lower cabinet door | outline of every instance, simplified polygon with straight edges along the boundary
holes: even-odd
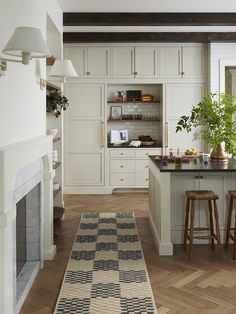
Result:
[[[89,153],[68,153],[66,161],[66,186],[100,186],[104,184],[104,172],[103,174],[104,164],[103,166],[104,161],[103,152],[97,152]]]
[[[148,159],[144,160],[136,160],[135,163],[135,167],[136,173],[143,172],[148,173],[149,166],[148,165]]]
[[[145,173],[136,173],[136,186],[148,187],[149,185],[149,176],[148,171]]]
[[[135,184],[135,173],[110,173],[110,185],[113,186],[134,186]]]

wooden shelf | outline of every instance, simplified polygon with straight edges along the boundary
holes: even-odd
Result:
[[[62,207],[53,207],[53,219],[55,220],[59,219],[61,220],[65,212],[65,209]]]
[[[61,138],[60,137],[56,137],[53,139],[53,143],[54,143],[61,140]]]
[[[55,116],[55,113],[53,112],[46,112],[46,115],[49,116]]]
[[[126,103],[133,104],[141,103],[146,104],[155,103],[159,103],[161,102],[157,100],[155,101],[140,101],[142,100],[129,101],[125,100],[125,101],[108,100],[107,103],[110,104],[128,104]]]
[[[57,163],[53,164],[53,169],[57,169],[61,164],[61,162],[55,162]]]
[[[161,121],[161,119],[159,118],[155,118],[157,119],[109,119],[106,121],[111,122],[131,122],[129,121],[136,122],[150,122]]]
[[[53,198],[54,198],[58,195],[61,190],[61,186],[58,190],[53,190]]]
[[[55,90],[59,90],[62,89],[58,86],[52,83],[53,82],[46,81],[46,89],[49,91]]]

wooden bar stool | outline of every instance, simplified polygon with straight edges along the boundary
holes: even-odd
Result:
[[[216,240],[220,259],[221,257],[221,252],[220,233],[218,215],[218,211],[216,201],[218,199],[218,195],[212,191],[206,190],[196,190],[198,191],[192,190],[194,191],[186,191],[185,193],[187,197],[186,210],[185,222],[184,239],[184,248],[186,249],[187,244],[187,240],[189,241],[189,245],[188,258],[191,259],[191,253],[192,249],[193,239],[211,239],[211,246],[214,251],[214,240]],[[210,228],[202,227],[194,227],[195,205],[196,200],[200,201],[204,200],[208,201],[208,205],[210,222]],[[195,236],[193,232],[205,231],[209,230],[211,235],[204,235]],[[215,226],[216,231],[214,232],[213,214],[212,212],[214,208]],[[190,225],[189,222],[189,215],[190,217]],[[213,202],[213,208],[212,205],[212,200]]]
[[[227,247],[229,239],[230,238],[233,242],[233,260],[236,260],[236,210],[235,213],[235,223],[234,228],[231,228],[231,224],[233,205],[233,200],[236,199],[236,190],[232,190],[228,192],[230,196],[230,200],[229,207],[227,224],[226,235],[226,241],[225,246]],[[232,235],[231,230],[233,230],[234,231]]]

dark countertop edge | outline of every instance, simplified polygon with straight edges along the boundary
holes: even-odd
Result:
[[[199,163],[195,165],[190,165],[194,168],[185,168],[185,166],[191,166],[187,163],[183,163],[181,168],[173,168],[174,164],[175,163],[170,163],[171,167],[172,168],[168,168],[168,164],[163,166],[162,162],[154,160],[155,156],[150,156],[149,154],[149,158],[151,159],[161,172],[185,173],[188,172],[236,172],[236,160],[230,160],[227,162],[214,161],[207,164],[201,163]],[[230,167],[228,169],[228,166],[232,166]],[[213,167],[216,166],[217,164],[217,167]]]
[[[140,148],[143,149],[160,149],[164,148],[160,146],[142,146],[142,145],[138,147],[126,145],[118,145],[112,146],[114,145],[108,145],[107,148],[121,148],[140,149]]]

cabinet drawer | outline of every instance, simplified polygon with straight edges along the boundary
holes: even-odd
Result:
[[[146,173],[136,173],[136,186],[141,186],[148,187],[149,185],[149,174],[148,172]]]
[[[134,150],[124,149],[123,150],[117,149],[113,149],[115,150],[110,150],[110,157],[115,158],[124,158],[135,157],[135,152]]]
[[[145,150],[147,149],[138,150],[134,153],[136,153],[136,157],[139,158],[148,158],[148,155],[157,155],[161,154],[161,150],[162,152],[161,148],[159,149],[153,149]]]
[[[111,173],[110,176],[110,185],[115,186],[134,186],[135,184],[135,174],[133,173]]]
[[[148,173],[149,166],[148,165],[148,159],[144,159],[146,160],[136,160],[135,163],[135,171],[138,173]]]
[[[117,160],[113,159],[115,160],[110,160],[110,172],[135,172],[135,160]]]

